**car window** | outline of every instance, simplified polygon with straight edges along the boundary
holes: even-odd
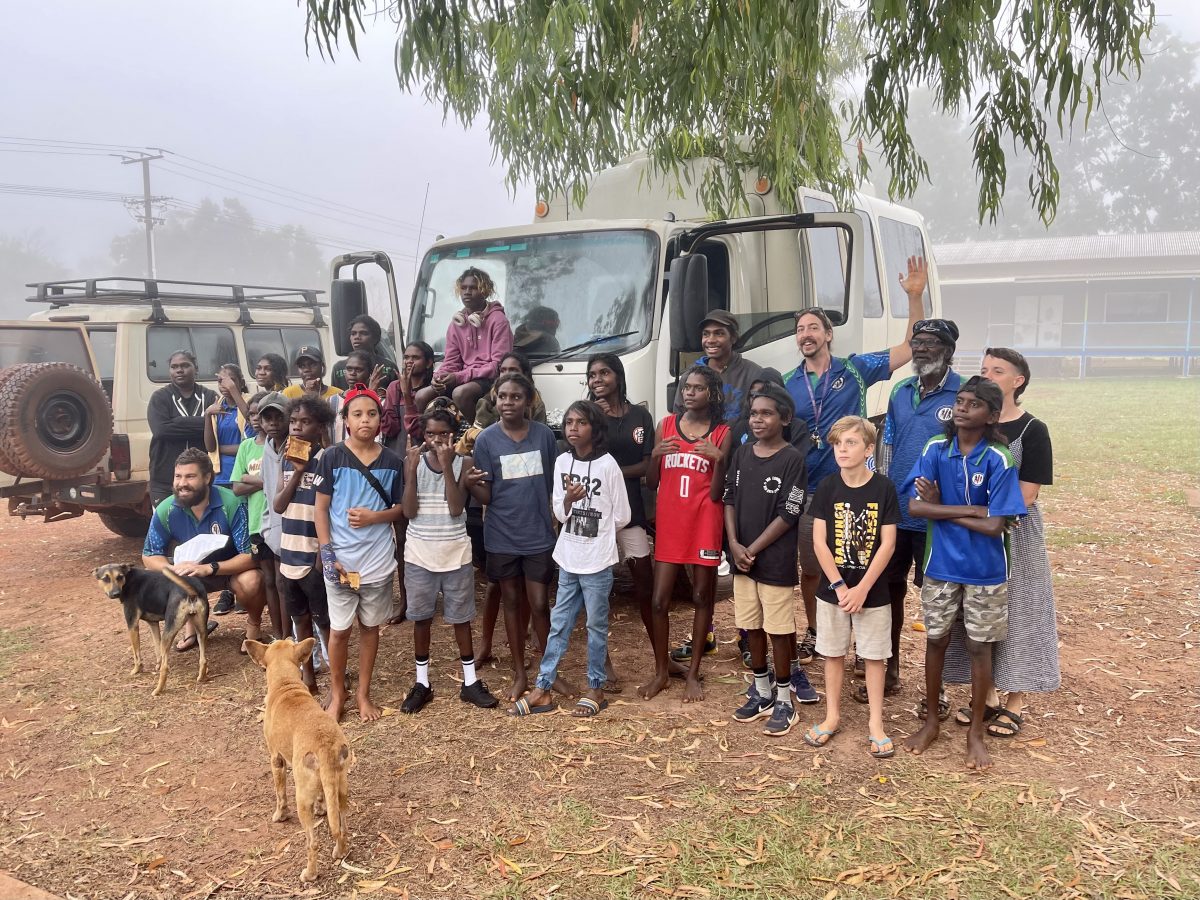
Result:
[[[840,312],[844,310],[846,290],[842,231],[836,228],[809,228],[798,231],[798,241],[807,242],[812,268],[815,296],[813,304],[827,310]],[[805,212],[822,213],[836,212],[836,206],[825,199],[803,196],[803,204]]]
[[[110,380],[114,378],[116,346],[116,330],[112,328],[88,328],[88,334],[98,369],[98,377],[102,380]]]
[[[0,329],[0,368],[27,363],[65,362],[91,373],[92,367],[81,332],[72,328],[45,328],[16,326]]]
[[[864,317],[881,318],[884,312],[872,222],[869,215],[862,209],[855,210],[862,221],[864,234],[863,262],[864,284]]]
[[[147,376],[154,382],[169,382],[169,360],[172,354],[180,350],[190,350],[197,358],[197,381],[214,381],[217,369],[225,363],[238,363],[235,339],[231,329],[224,326],[152,326],[147,329]]]
[[[879,220],[880,236],[886,270],[884,279],[888,287],[889,305],[892,317],[908,319],[908,298],[900,284],[898,276],[907,272],[907,261],[910,256],[928,257],[920,229],[913,225],[900,222],[881,216]],[[933,314],[928,284],[923,295],[925,317]]]

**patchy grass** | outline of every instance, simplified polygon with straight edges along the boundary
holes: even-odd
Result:
[[[32,635],[35,629],[31,626],[17,628],[0,628],[0,681],[8,677],[11,672],[11,666],[13,662],[30,648]]]

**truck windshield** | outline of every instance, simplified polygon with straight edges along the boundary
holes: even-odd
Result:
[[[502,303],[514,333],[514,345],[536,362],[587,342],[596,341],[587,351],[627,352],[645,344],[650,335],[659,264],[658,238],[653,232],[634,229],[517,237],[439,248],[426,256],[419,277],[409,339],[428,341],[439,355],[443,352],[447,327],[462,304],[454,291],[455,281],[469,266],[485,271],[495,284],[494,299]]]

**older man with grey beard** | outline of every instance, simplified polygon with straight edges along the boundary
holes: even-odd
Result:
[[[945,432],[946,423],[952,418],[955,400],[962,378],[950,369],[959,333],[955,322],[943,319],[925,319],[915,323],[909,344],[915,374],[898,382],[892,390],[877,458],[877,470],[898,482],[906,477],[929,439]],[[892,615],[892,657],[888,660],[885,693],[890,696],[900,689],[899,639],[904,621],[904,606],[909,568],[915,569],[914,582],[918,587],[922,584],[926,529],[926,521],[909,515],[907,498],[900,497],[901,516],[895,550],[884,576],[889,586]],[[856,700],[867,703],[865,685],[859,685],[853,694]],[[943,719],[942,708],[948,713],[948,705],[939,698],[939,714]]]

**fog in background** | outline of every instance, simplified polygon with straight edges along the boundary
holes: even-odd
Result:
[[[159,227],[158,277],[250,281],[326,288],[328,259],[340,251],[367,247],[388,250],[396,264],[402,307],[407,305],[414,257],[437,236],[529,221],[535,197],[528,188],[509,195],[501,162],[493,163],[484,122],[465,129],[419,98],[400,93],[392,67],[395,26],[385,18],[369,21],[357,59],[346,49],[333,64],[305,51],[304,12],[293,0],[180,0],[167,4],[138,0],[63,0],[54,4],[9,4],[0,39],[0,317],[23,317],[36,308],[24,303],[26,281],[111,274],[144,275],[144,248],[138,208],[129,209],[122,198],[142,196],[141,168],[111,154],[159,147],[171,152],[150,165]],[[1023,166],[1011,164],[1005,215],[997,227],[978,228],[971,220],[975,188],[956,167],[969,164],[969,128],[923,113],[918,149],[943,155],[930,168],[941,180],[923,188],[911,203],[928,217],[935,241],[1021,235],[1040,229],[1029,210]],[[1158,167],[1173,135],[1151,131],[1123,136],[1132,171]],[[1200,41],[1200,8],[1187,0],[1158,2],[1160,24],[1185,41]],[[1066,204],[1050,234],[1095,233],[1096,204]],[[1162,99],[1196,105],[1196,92]],[[1095,116],[1092,129],[1107,129],[1104,118]],[[420,225],[427,183],[428,209]]]

